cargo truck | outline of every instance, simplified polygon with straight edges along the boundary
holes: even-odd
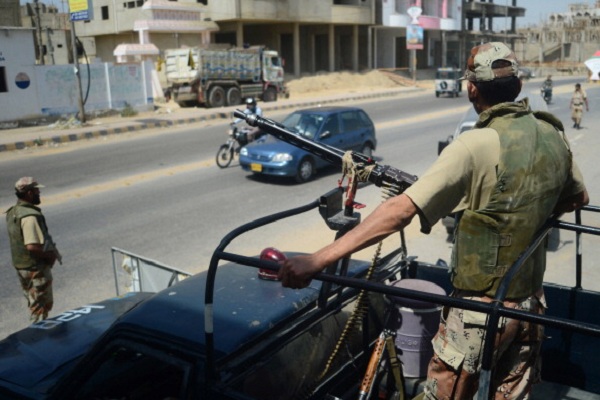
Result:
[[[284,82],[283,61],[277,52],[261,46],[254,46],[247,48],[215,49],[189,48],[169,49],[165,51],[165,71],[168,89],[174,101],[183,107],[188,106],[203,105],[207,107],[217,107],[237,105],[241,103],[243,99],[251,97],[267,102],[276,101],[279,96],[290,97]]]

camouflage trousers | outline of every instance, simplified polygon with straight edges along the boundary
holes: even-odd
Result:
[[[27,300],[30,311],[30,321],[33,323],[46,319],[53,306],[53,298],[52,283],[53,279],[50,266],[41,266],[33,269],[16,269],[24,295]]]
[[[434,354],[429,364],[424,399],[471,399],[477,394],[485,333],[486,314],[472,311],[453,308],[444,308],[438,332],[432,341]],[[543,335],[543,326],[513,319],[500,317],[495,343],[491,384],[495,391],[495,399],[527,399],[532,385],[540,381],[541,364],[539,356]],[[541,290],[537,294],[519,302],[504,301],[504,307],[535,313],[543,314],[546,307],[543,291]],[[460,291],[452,295],[456,297],[491,303],[492,298],[468,296]]]

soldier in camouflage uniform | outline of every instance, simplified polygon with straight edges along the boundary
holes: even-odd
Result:
[[[461,216],[457,225],[451,265],[451,278],[455,290],[451,296],[491,303],[504,275],[549,216],[554,213],[570,212],[588,203],[589,199],[581,174],[572,159],[562,123],[551,114],[531,111],[526,100],[514,102],[521,90],[516,56],[504,43],[492,42],[472,48],[465,74],[468,96],[479,116],[476,129],[464,133],[445,148],[438,159],[420,179],[402,194],[386,201],[354,229],[333,243],[311,255],[293,257],[282,263],[279,275],[284,286],[296,288],[306,287],[314,275],[341,258],[364,248],[405,227],[418,215],[423,232],[428,232],[437,221],[453,211]],[[485,327],[486,314],[448,307],[443,310],[439,330],[433,341],[434,356],[430,361],[425,392],[417,397],[431,399],[470,399],[477,393]],[[522,399],[527,397],[539,374],[539,352],[542,336],[542,327],[517,320],[502,318],[499,323],[492,383],[498,399]],[[542,284],[545,267],[545,249],[541,246],[522,267],[509,288],[504,306],[536,313],[543,313],[545,307]]]
[[[11,249],[13,265],[16,269],[22,289],[27,300],[30,311],[30,322],[37,322],[47,318],[49,312],[53,307],[52,278],[51,269],[57,259],[60,261],[60,256],[48,232],[44,217],[39,207],[40,202],[40,192],[39,188],[44,187],[30,177],[23,177],[16,182],[15,189],[18,202],[6,212],[6,220]]]

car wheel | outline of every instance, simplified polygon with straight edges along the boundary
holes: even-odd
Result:
[[[368,144],[368,143],[364,145],[361,151],[361,155],[362,154],[369,158],[372,158],[373,154],[373,150],[370,144]]]
[[[436,97],[439,97],[440,93],[441,92],[436,91],[435,93]]]
[[[315,166],[313,161],[309,158],[305,158],[300,161],[298,166],[296,176],[295,178],[297,183],[303,183],[308,181],[314,176],[315,172]]]

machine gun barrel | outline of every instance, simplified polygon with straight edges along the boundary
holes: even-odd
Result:
[[[254,114],[246,114],[239,110],[234,110],[234,116],[243,120],[248,124],[274,136],[279,139],[311,153],[333,164],[341,167],[343,163],[343,157],[345,152],[337,148],[322,143],[318,143],[296,134],[286,128],[281,124],[268,118],[260,117]],[[395,187],[398,193],[401,193],[416,181],[417,177],[390,166],[377,164],[372,158],[357,152],[351,152],[353,161],[366,167],[373,166],[367,180],[379,187],[385,184],[391,185]]]

